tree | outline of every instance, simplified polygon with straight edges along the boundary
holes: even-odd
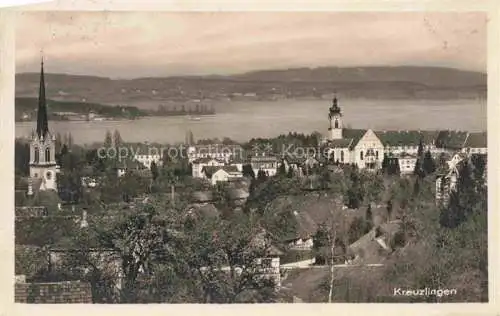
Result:
[[[435,172],[436,168],[436,166],[433,158],[432,157],[431,153],[428,149],[425,153],[423,160],[423,169],[426,175],[429,175]]]
[[[107,149],[112,147],[113,145],[113,137],[110,131],[108,129],[106,132],[103,146]]]
[[[261,183],[266,181],[268,177],[265,171],[261,169],[260,169],[257,174],[257,180],[260,184]]]
[[[392,196],[391,199],[388,200],[386,208],[388,213],[388,217],[390,221],[393,209]]]
[[[29,174],[30,149],[30,145],[27,143],[16,140],[15,143],[15,168],[16,174],[22,175],[25,176]]]
[[[150,166],[151,170],[152,177],[154,181],[158,178],[159,173],[158,168],[155,162],[156,161],[152,161]]]
[[[366,209],[365,219],[370,226],[372,227],[373,225],[373,216],[372,211],[371,204],[368,204],[367,211]]]
[[[477,190],[477,184],[473,180],[469,163],[465,160],[463,161],[459,171],[456,187],[450,194],[448,206],[442,209],[440,221],[441,225],[445,227],[454,228],[458,226],[472,216],[474,211],[473,206],[477,204],[477,201],[485,200],[485,198],[480,196],[482,192]]]
[[[283,159],[278,169],[278,175],[281,176],[287,176],[285,175],[287,174],[286,167]]]
[[[382,172],[388,174],[389,172],[388,167],[389,169],[389,158],[387,153],[384,153],[384,157],[382,161],[381,168],[382,168]]]
[[[242,174],[243,176],[248,177],[252,179],[255,179],[255,174],[251,165],[250,164],[246,164],[242,166]]]
[[[420,139],[418,147],[417,156],[417,160],[415,165],[414,174],[421,178],[423,178],[425,175],[425,171],[423,165],[423,161],[424,157],[423,152],[423,146],[422,139]]]
[[[113,135],[113,139],[114,147],[116,148],[120,147],[123,142],[123,141],[120,134],[118,130],[115,130]]]
[[[362,186],[360,182],[360,178],[358,172],[356,168],[353,168],[350,175],[350,185],[347,190],[346,197],[346,205],[350,208],[355,209],[359,208],[360,204],[362,203],[364,194],[363,193]]]

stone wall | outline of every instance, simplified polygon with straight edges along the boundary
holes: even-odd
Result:
[[[46,303],[50,304],[65,303],[92,303],[92,298],[91,285],[88,283],[77,281],[68,281],[64,282],[44,283],[15,283],[15,303]]]

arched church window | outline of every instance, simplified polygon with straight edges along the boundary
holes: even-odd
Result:
[[[335,153],[333,150],[331,153],[331,160],[334,161],[335,161]]]
[[[335,128],[339,128],[339,125],[338,120],[335,120]]]
[[[48,148],[46,148],[45,153],[45,161],[47,162],[51,161],[50,153],[50,149]]]
[[[34,160],[35,164],[37,162],[39,162],[39,149],[40,148],[36,147],[34,149]]]
[[[341,151],[341,162],[344,162],[344,151]]]
[[[378,151],[375,151],[376,160],[377,159],[379,158],[379,154]]]
[[[360,160],[363,160],[364,156],[363,155],[363,151],[360,151]]]

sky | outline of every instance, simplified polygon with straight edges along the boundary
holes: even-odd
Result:
[[[485,13],[463,12],[280,12],[188,12],[184,13],[162,12],[83,12],[59,11],[41,12],[32,11],[21,13],[17,19],[16,40],[16,69],[18,73],[39,71],[40,56],[44,54],[46,72],[104,76],[116,78],[152,77],[178,75],[234,74],[257,70],[333,66],[343,67],[412,65],[417,66],[438,66],[486,72],[487,48],[487,17]]]

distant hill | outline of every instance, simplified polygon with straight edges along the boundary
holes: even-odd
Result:
[[[227,76],[179,76],[159,78],[114,79],[101,77],[60,74],[46,74],[47,92],[48,97],[55,100],[78,101],[101,103],[126,104],[141,101],[159,101],[184,102],[195,99],[227,100],[229,98],[246,98],[262,100],[270,100],[288,98],[326,98],[335,90],[343,97],[352,98],[396,99],[443,99],[486,98],[487,75],[483,73],[459,70],[450,68],[401,66],[401,67],[340,67],[301,68],[282,70],[265,70]],[[40,74],[34,73],[16,74],[16,97],[32,97],[37,95]]]

